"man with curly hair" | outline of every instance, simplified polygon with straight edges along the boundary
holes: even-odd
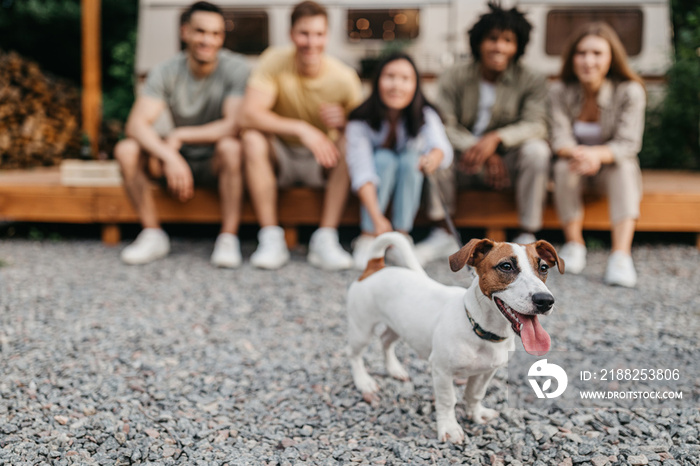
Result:
[[[488,3],[490,12],[483,15],[468,33],[473,60],[456,64],[440,76],[436,102],[444,120],[448,137],[455,151],[454,169],[439,175],[439,186],[453,209],[457,188],[487,187],[497,189],[515,188],[521,232],[514,240],[521,243],[534,242],[536,233],[541,227],[551,153],[545,140],[547,134],[545,109],[546,89],[546,78],[521,65],[520,60],[525,51],[532,26],[517,8],[507,10],[494,3]],[[417,245],[417,253],[423,262],[445,257],[457,250],[458,246],[452,237],[442,228],[435,228],[426,240]],[[441,209],[433,209],[432,218],[438,219]]]

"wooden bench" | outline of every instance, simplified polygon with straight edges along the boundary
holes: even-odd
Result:
[[[61,186],[58,168],[0,171],[0,219],[33,222],[94,223],[102,225],[102,240],[108,244],[117,244],[121,238],[119,224],[138,223],[138,219],[121,187],[75,187]],[[696,234],[697,247],[700,248],[700,172],[643,171],[644,194],[637,231],[690,232]],[[487,236],[497,240],[505,240],[505,229],[518,227],[513,194],[509,192],[475,191],[463,191],[458,196],[458,212],[454,218],[455,226],[465,228],[485,228]],[[281,192],[279,198],[279,220],[286,233],[287,242],[294,246],[298,241],[297,227],[318,224],[322,208],[322,191],[305,188],[293,188]],[[218,223],[220,219],[218,196],[214,191],[197,190],[193,199],[184,205],[172,199],[161,188],[153,187],[160,219],[165,223]],[[586,199],[584,230],[610,230],[607,200],[600,199]],[[359,225],[358,200],[352,195],[341,220],[341,225]],[[550,201],[544,213],[543,229],[560,229],[560,224]],[[256,224],[256,218],[250,202],[246,201],[243,206],[242,224]],[[419,215],[418,223],[425,223],[425,218]]]

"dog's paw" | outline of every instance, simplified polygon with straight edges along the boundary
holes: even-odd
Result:
[[[380,399],[379,395],[375,392],[363,392],[362,395],[364,401],[374,407],[375,406],[379,403]]]
[[[478,424],[484,424],[495,418],[499,416],[499,412],[493,409],[487,408],[479,404],[472,411],[467,413],[467,416],[474,422]]]
[[[387,371],[390,376],[398,380],[403,381],[409,381],[410,377],[408,373],[404,367],[400,363],[396,362],[395,364],[387,364]]]
[[[445,421],[438,424],[438,440],[441,442],[445,442],[449,441],[455,444],[462,444],[465,437],[464,432],[460,425],[455,421]]]
[[[373,378],[367,374],[366,376],[358,377],[355,381],[356,386],[362,394],[364,399],[367,401],[368,397],[376,396],[376,394],[379,390],[379,386]]]

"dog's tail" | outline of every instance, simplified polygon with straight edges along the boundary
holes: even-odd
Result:
[[[417,258],[409,241],[403,234],[396,232],[388,232],[377,237],[372,244],[369,256],[373,259],[384,258],[387,249],[391,246],[395,247],[405,262],[406,267],[419,273],[427,275]]]

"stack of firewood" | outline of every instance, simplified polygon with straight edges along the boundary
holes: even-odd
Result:
[[[58,79],[46,76],[37,64],[12,52],[6,53],[0,51],[0,168],[20,168],[58,164],[62,159],[79,157],[81,146],[80,111],[80,97],[78,89]]]

